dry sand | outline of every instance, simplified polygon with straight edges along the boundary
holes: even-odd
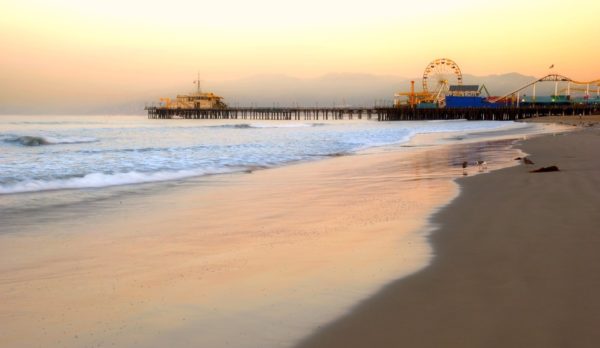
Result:
[[[350,314],[328,326],[302,343],[298,347],[433,347],[520,347],[535,348],[564,347],[600,347],[600,163],[600,128],[586,126],[580,131],[531,139],[522,144],[522,149],[529,154],[536,165],[511,167],[488,174],[460,179],[461,194],[453,203],[434,216],[433,221],[441,226],[431,237],[435,258],[425,270],[390,284],[375,296],[359,304]],[[556,164],[562,171],[550,173],[529,173],[530,169]],[[579,120],[569,117],[556,120],[578,124]],[[584,122],[598,122],[597,117],[584,117]],[[551,121],[547,118],[538,118],[539,123]]]

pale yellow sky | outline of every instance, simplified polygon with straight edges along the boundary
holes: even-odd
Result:
[[[426,64],[434,58],[447,57],[457,61],[464,73],[480,75],[514,72],[538,76],[545,74],[550,63],[556,65],[555,71],[579,80],[600,78],[600,44],[597,21],[600,5],[599,0],[545,1],[508,0],[499,2],[461,0],[449,1],[433,0],[421,2],[374,0],[357,2],[317,0],[292,1],[188,1],[182,0],[160,1],[108,0],[99,1],[65,0],[0,0],[0,103],[26,103],[35,95],[38,100],[65,100],[66,96],[77,98],[82,103],[106,99],[142,95],[156,89],[157,84],[163,89],[188,81],[199,69],[204,80],[215,81],[240,78],[260,74],[284,74],[302,78],[340,72],[394,75],[410,77],[420,77]]]

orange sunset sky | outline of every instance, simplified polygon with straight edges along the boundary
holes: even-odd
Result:
[[[556,65],[553,71],[580,80],[600,79],[600,46],[598,20],[600,0],[544,1],[507,0],[502,2],[478,1],[335,1],[320,0],[286,1],[255,0],[251,1],[186,1],[182,0],[158,1],[108,0],[101,1],[53,0],[0,0],[0,104],[21,105],[43,101],[66,103],[75,99],[82,103],[100,102],[108,98],[127,99],[187,84],[198,70],[207,83],[241,78],[259,74],[283,74],[301,78],[310,78],[329,73],[360,73],[409,77],[420,76],[425,65],[434,58],[447,57],[458,62],[464,73],[481,75],[517,72],[528,75],[540,76],[547,73],[549,64]]]

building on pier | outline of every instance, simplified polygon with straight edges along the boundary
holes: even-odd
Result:
[[[475,97],[480,95],[480,89],[479,85],[451,85],[450,87],[449,85],[449,90],[448,95],[450,96],[463,97]]]
[[[200,86],[200,79],[199,78],[193,83],[197,84],[197,91],[187,94],[178,95],[174,101],[170,98],[160,98],[161,103],[160,107],[168,109],[224,109],[228,106],[222,101],[223,97],[217,95],[211,92],[202,92]]]
[[[227,107],[225,103],[221,100],[224,98],[208,91],[208,93],[196,92],[188,94],[177,95],[176,99],[172,100],[169,98],[161,98],[161,106],[168,109],[223,109]]]
[[[445,97],[445,106],[448,108],[453,108],[486,107],[486,101],[484,97],[480,95],[481,90],[479,85],[450,85],[448,94]]]

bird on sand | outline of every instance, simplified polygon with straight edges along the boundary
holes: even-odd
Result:
[[[487,169],[487,162],[483,160],[480,160],[476,161],[476,164],[479,168],[481,170]]]

